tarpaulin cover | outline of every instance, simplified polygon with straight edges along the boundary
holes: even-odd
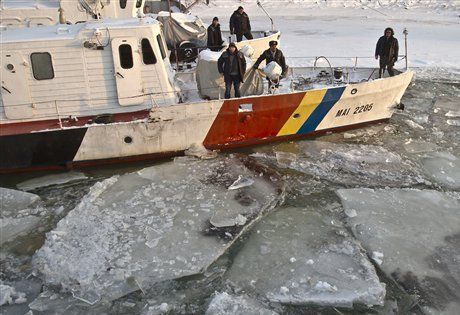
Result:
[[[163,11],[158,13],[157,20],[163,24],[163,31],[167,45],[171,49],[179,45],[185,41],[189,41],[198,46],[206,46],[207,34],[207,30],[200,18],[192,15],[177,12],[173,13]]]

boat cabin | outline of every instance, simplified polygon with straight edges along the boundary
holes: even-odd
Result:
[[[97,19],[126,18],[138,16],[138,11],[143,12],[144,8],[144,0],[76,0],[72,1],[66,0],[50,0],[46,1],[38,0],[2,0],[0,3],[0,26],[4,28],[41,26],[48,25],[53,25],[60,22],[65,23],[74,24]]]
[[[58,119],[71,117],[77,118],[112,113],[126,113],[147,110],[153,107],[178,103],[178,98],[174,82],[174,74],[169,62],[167,50],[159,22],[151,17],[137,19],[125,19],[98,21],[72,25],[59,25],[27,29],[14,29],[1,31],[1,79],[0,121],[11,121]]]

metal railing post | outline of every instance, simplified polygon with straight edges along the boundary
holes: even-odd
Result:
[[[405,68],[407,72],[408,68],[408,53],[407,46],[408,48],[407,42],[407,38],[408,32],[407,28],[404,28],[403,35],[404,33],[405,39]]]

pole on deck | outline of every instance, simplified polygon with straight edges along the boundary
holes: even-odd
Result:
[[[408,48],[407,42],[407,38],[408,32],[407,28],[404,28],[403,35],[404,33],[405,39],[405,67],[407,72],[408,68],[408,53],[407,46]]]

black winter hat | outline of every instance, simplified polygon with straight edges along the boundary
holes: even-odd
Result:
[[[241,6],[239,6],[237,10],[243,9],[243,10],[245,9]]]
[[[214,21],[219,21],[218,17],[214,17],[213,20]]]
[[[229,47],[233,47],[237,48],[235,43],[233,42],[232,41],[229,45]]]
[[[278,45],[278,42],[274,40],[270,41],[269,42],[269,46],[276,45]]]

